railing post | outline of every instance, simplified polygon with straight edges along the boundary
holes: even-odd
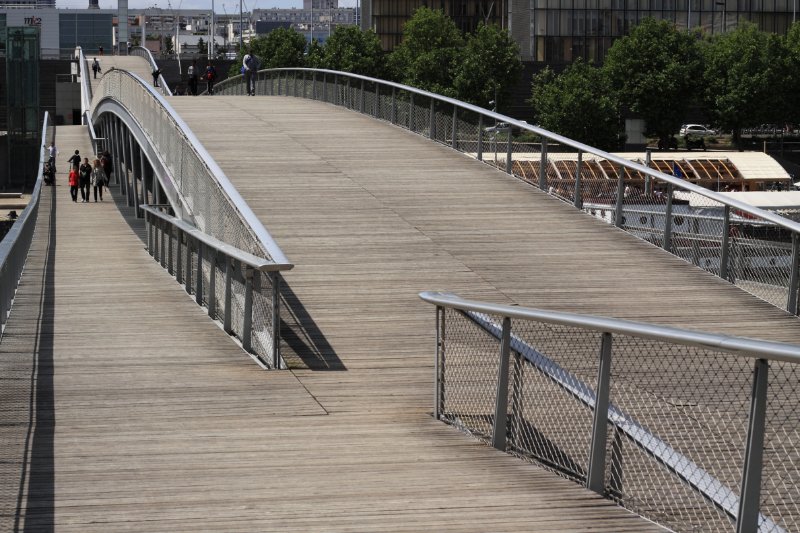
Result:
[[[215,319],[216,311],[216,303],[215,282],[218,259],[218,251],[211,248],[210,253],[209,263],[210,269],[210,276],[208,290],[208,316]]]
[[[339,105],[340,103],[340,94],[338,84],[338,75],[334,73],[334,95],[333,104],[335,105]]]
[[[492,447],[505,452],[506,446],[507,420],[508,392],[508,385],[510,342],[511,321],[509,317],[504,317],[502,325],[502,332],[500,346],[500,358],[498,369],[496,401],[493,432],[492,439]]]
[[[507,130],[508,140],[507,144],[506,165],[506,173],[513,175],[512,160],[513,143],[513,139],[512,128],[509,126]]]
[[[152,233],[152,225],[150,219],[150,214],[146,212],[145,217],[145,225],[147,237],[147,248],[149,253],[152,257],[156,257],[154,255],[152,240],[153,242]]]
[[[376,118],[381,118],[380,93],[380,84],[375,82],[375,102],[373,108],[374,113],[372,115]]]
[[[245,280],[245,297],[242,336],[242,345],[244,350],[248,352],[252,352],[252,317],[253,285],[253,269],[241,264]]]
[[[188,234],[184,234],[186,242],[185,274],[184,285],[187,293],[191,294],[192,289],[191,285],[192,277],[192,262],[191,239]]]
[[[477,149],[477,153],[476,157],[478,161],[482,161],[483,159],[483,115],[481,114],[478,119],[478,128]]]
[[[413,91],[410,95],[409,106],[409,110],[407,124],[409,130],[414,131],[413,128],[414,123],[413,119],[414,113],[414,95]]]
[[[317,85],[316,80],[316,72],[312,72],[312,100],[316,100],[317,95],[316,94]]]
[[[176,266],[177,268],[175,272],[176,280],[179,284],[183,283],[183,276],[182,253],[182,248],[183,232],[179,229],[176,228]]]
[[[198,240],[197,243],[197,262],[195,276],[195,300],[198,305],[202,305],[203,293],[203,266],[204,246],[202,242]]]
[[[454,105],[453,107],[452,128],[452,138],[451,147],[456,150],[458,146],[457,141],[457,115],[458,107]]]
[[[167,238],[168,244],[168,272],[172,275],[174,274],[173,251],[173,241],[172,236],[173,232],[173,228],[172,224],[168,224],[167,229],[168,227],[168,234]]]
[[[430,106],[429,121],[430,125],[429,130],[429,138],[433,140],[436,135],[435,112],[435,99],[431,98]]]
[[[396,122],[397,109],[396,102],[396,88],[392,87],[391,109],[390,118],[390,122],[395,125]]]
[[[792,247],[791,252],[792,256],[790,277],[788,290],[787,307],[787,311],[793,314],[797,314],[798,286],[798,270],[800,267],[800,239],[797,233],[792,233]]]
[[[742,490],[736,525],[736,533],[753,533],[758,531],[763,455],[763,450],[767,401],[769,363],[764,359],[759,359],[755,362],[749,419],[747,443],[741,484]]]
[[[725,204],[724,208],[723,231],[720,258],[720,267],[719,276],[723,279],[728,279],[728,266],[730,242],[730,206]]]
[[[622,227],[623,223],[624,190],[625,186],[624,179],[624,167],[620,166],[618,169],[617,195],[616,202],[614,223],[616,227]]]
[[[166,260],[167,262],[166,245],[165,241],[166,239],[166,234],[167,228],[170,224],[169,222],[163,221],[159,224],[160,231],[158,236],[159,238],[159,245],[160,263],[162,268],[167,268]]]
[[[645,187],[644,194],[648,196],[652,194],[652,178],[646,174],[645,176],[644,189]],[[649,168],[651,167],[652,156],[650,148],[646,149],[645,161],[644,165]]]
[[[365,95],[365,82],[362,78],[361,82],[360,91],[360,97],[359,110],[362,114],[364,113]]]
[[[692,251],[693,265],[698,267],[700,263],[700,255],[699,224],[699,219],[694,216],[692,226],[693,224],[693,234],[694,234],[692,247]]]
[[[231,334],[232,330],[232,313],[231,309],[232,301],[232,278],[233,268],[232,259],[226,256],[225,257],[225,283],[223,329],[226,333]]]
[[[587,478],[587,488],[603,496],[605,488],[605,466],[607,433],[612,347],[612,335],[605,331],[602,335],[596,394],[594,409],[594,417]]]
[[[444,339],[445,333],[444,329],[445,321],[444,308],[437,305],[436,310],[435,326],[436,332],[435,364],[434,411],[434,418],[440,421],[443,405],[443,370],[444,348]]]
[[[673,206],[674,186],[670,183],[668,186],[665,219],[665,225],[663,243],[663,249],[668,252],[671,252],[672,248],[671,244],[672,238],[672,227],[673,219],[672,215],[673,211]]]
[[[579,209],[582,209],[583,204],[582,199],[581,180],[582,164],[582,160],[583,152],[579,151],[577,159],[575,175],[574,200],[574,206]]]
[[[539,175],[539,188],[542,190],[547,190],[547,177],[548,155],[547,156],[548,148],[548,142],[547,138],[543,138],[541,144],[540,162]]]
[[[323,91],[323,96],[322,100],[327,103],[328,99],[327,92],[328,92],[327,87],[327,73],[323,73],[322,87]]]
[[[273,340],[272,353],[273,369],[281,369],[280,344],[281,340],[280,329],[280,287],[281,277],[279,271],[274,271],[269,274],[272,288],[271,294],[272,314],[272,336]]]

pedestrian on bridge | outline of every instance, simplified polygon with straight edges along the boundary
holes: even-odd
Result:
[[[111,154],[106,149],[101,155],[101,165],[105,174],[105,186],[108,187],[113,171],[113,166]]]
[[[74,155],[67,161],[71,164],[71,169],[73,169],[77,171],[80,165],[81,161],[79,150],[75,150]]]
[[[90,198],[90,186],[92,170],[92,166],[89,163],[88,158],[84,158],[83,163],[79,168],[79,185],[82,203],[87,203]]]
[[[70,194],[73,202],[77,202],[78,190],[79,180],[78,169],[73,167],[69,173],[69,180]]]
[[[98,200],[98,191],[99,193],[100,201],[103,201],[103,186],[105,182],[105,173],[102,167],[100,159],[95,158],[93,164],[91,179],[91,183],[93,187],[94,198],[95,204]]]
[[[157,68],[152,71],[153,82],[153,86],[155,87],[159,87],[158,80],[159,76],[161,76],[161,70]]]
[[[209,64],[207,65],[204,77],[205,77],[207,84],[207,91],[209,95],[213,95],[213,88],[217,75],[217,73],[213,63],[209,62]]]
[[[244,57],[243,62],[244,78],[247,85],[247,94],[250,95],[255,96],[255,78],[258,70],[259,62],[257,57],[250,50]]]
[[[48,163],[50,163],[50,165],[55,166],[55,159],[59,152],[58,151],[53,141],[48,148],[47,147],[49,156]]]
[[[98,59],[95,57],[93,60],[92,68],[94,76],[94,79],[96,79],[99,72],[101,72],[101,68]]]

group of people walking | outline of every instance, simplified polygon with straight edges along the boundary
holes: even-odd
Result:
[[[217,78],[217,74],[216,69],[212,62],[209,62],[206,67],[204,72],[201,73],[196,60],[194,60],[187,70],[188,80],[188,94],[194,96],[198,95],[198,88],[199,80],[202,73],[202,79],[206,81],[208,94],[212,96],[214,84]]]
[[[79,190],[82,203],[88,203],[90,199],[91,188],[93,187],[94,201],[103,201],[103,187],[107,187],[112,173],[111,154],[107,150],[94,158],[91,164],[88,157],[81,158],[79,150],[75,150],[74,154],[69,158],[70,167],[68,179],[72,201],[77,202]],[[54,162],[51,155],[50,168],[54,178]]]

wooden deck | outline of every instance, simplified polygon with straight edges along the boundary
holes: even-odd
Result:
[[[173,99],[203,139],[298,267],[287,278],[286,297],[300,327],[287,332],[287,349],[294,371],[262,372],[149,256],[140,241],[141,225],[115,202],[71,203],[63,172],[55,188],[45,188],[34,244],[0,350],[2,423],[0,431],[0,531],[415,531],[646,531],[659,529],[564,479],[487,447],[429,417],[432,393],[433,311],[415,297],[421,289],[442,288],[494,300],[511,300],[482,270],[466,261],[479,249],[447,250],[458,232],[470,233],[475,244],[486,241],[491,228],[460,212],[472,188],[498,181],[523,198],[488,197],[485,223],[513,224],[498,203],[510,199],[509,210],[520,212],[532,192],[482,166],[401,131],[350,114],[293,100],[213,98],[220,121],[240,108],[256,107],[249,142],[216,142],[201,109],[208,99]],[[57,144],[65,153],[76,148],[88,154],[89,144],[83,127],[58,127]],[[432,178],[447,174],[462,175],[456,188]],[[378,165],[379,146],[354,142],[386,142],[386,161]],[[320,128],[308,139],[299,125],[304,121]],[[424,187],[438,188],[439,198],[428,197]],[[410,188],[416,180],[425,184],[418,193]],[[341,137],[352,126],[353,142]],[[282,114],[284,124],[268,123]]]

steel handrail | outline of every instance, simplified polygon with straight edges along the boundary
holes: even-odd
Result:
[[[784,343],[696,331],[591,315],[577,314],[497,304],[465,299],[451,293],[426,291],[419,294],[421,299],[434,305],[481,313],[506,316],[513,318],[581,328],[679,344],[727,352],[752,359],[763,359],[800,364],[800,346]]]
[[[287,263],[277,263],[271,260],[253,255],[248,252],[241,250],[203,232],[194,226],[176,217],[171,216],[159,210],[158,207],[144,204],[139,207],[154,216],[176,227],[191,237],[216,250],[230,257],[255,269],[263,272],[287,270],[292,268],[292,265]]]
[[[138,46],[136,47],[132,47],[130,55],[132,55],[145,58],[149,63],[152,70],[158,69],[158,66],[151,51],[144,47]],[[173,94],[169,88],[162,74],[159,74],[159,83],[163,93],[167,96],[172,96]]]
[[[275,68],[273,69],[263,69],[258,73],[283,72],[306,72],[332,75],[359,80],[398,89],[455,106],[464,110],[476,113],[497,121],[506,123],[514,127],[531,132],[579,151],[592,154],[621,166],[635,170],[643,174],[685,190],[698,194],[718,203],[762,218],[793,232],[800,234],[800,223],[792,221],[774,213],[706,189],[670,175],[571,139],[542,128],[487,109],[452,98],[402,84],[352,73],[323,69],[299,68]],[[241,83],[243,76],[240,74],[219,83],[214,90],[224,90],[227,86]]]
[[[217,183],[239,214],[274,261],[279,264],[292,265],[278,245],[233,185],[229,179],[190,128],[181,117],[167,101],[166,98],[136,74],[126,71],[115,69],[114,75],[130,77],[164,109],[179,130],[185,137],[199,158],[207,167]],[[101,83],[111,83],[111,73],[109,72],[102,78]],[[93,110],[99,105],[102,99],[93,102]],[[123,107],[128,108],[127,102],[117,101]]]
[[[41,147],[36,181],[29,202],[0,243],[0,278],[2,282],[0,289],[0,322],[5,326],[7,312],[10,310],[31,242],[33,233],[33,226],[36,222],[43,183],[43,169],[48,157],[47,144],[47,130],[50,123],[49,113],[45,110],[41,134]],[[13,280],[6,279],[8,269],[13,269]],[[27,248],[23,253],[18,247],[24,244]]]
[[[81,115],[82,119],[85,119],[85,115],[91,106],[92,95],[91,82],[89,81],[88,70],[86,63],[87,61],[85,56],[81,47],[76,47],[76,53],[78,61],[81,90]]]

